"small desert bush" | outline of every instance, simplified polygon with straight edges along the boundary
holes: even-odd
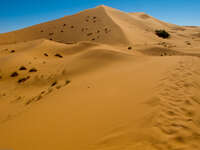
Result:
[[[162,38],[169,38],[170,36],[170,35],[167,31],[163,30],[156,30],[155,33],[156,35]]]
[[[37,72],[37,69],[33,68],[28,71],[30,72]]]
[[[16,72],[14,72],[9,76],[13,77],[17,77],[18,75],[18,73]]]
[[[23,66],[22,66],[18,69],[22,71],[23,70],[27,70],[27,68]]]

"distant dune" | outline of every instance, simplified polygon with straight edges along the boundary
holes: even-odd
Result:
[[[95,8],[86,10],[71,16],[66,16],[60,19],[40,24],[16,31],[0,34],[0,80],[0,149],[27,150],[61,150],[65,149],[72,150],[200,150],[200,69],[200,27],[188,26],[179,26],[161,21],[144,13],[126,13],[103,5]],[[170,34],[169,38],[164,39],[155,34],[155,30],[164,30]]]

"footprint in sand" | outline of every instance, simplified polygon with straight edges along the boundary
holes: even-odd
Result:
[[[94,33],[88,33],[87,36],[90,36]]]
[[[66,80],[65,83],[65,85],[67,85],[71,83],[71,81],[70,80]]]
[[[84,32],[84,28],[83,29],[82,27],[81,32]]]
[[[110,30],[107,28],[103,29],[105,30],[105,33],[107,33],[111,32],[111,28]]]
[[[52,32],[50,32],[49,35],[50,36],[54,35],[54,33]]]
[[[56,89],[59,89],[63,87],[61,85],[58,85],[57,84]]]

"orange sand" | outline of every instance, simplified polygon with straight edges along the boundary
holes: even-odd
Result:
[[[0,34],[0,90],[0,149],[27,150],[151,150],[200,150],[200,69],[200,27],[188,27],[171,24],[160,21],[144,13],[127,13],[105,6],[100,6],[93,9],[86,10],[77,14],[9,33]],[[168,40],[160,38],[154,34],[156,29],[164,29],[172,35]]]

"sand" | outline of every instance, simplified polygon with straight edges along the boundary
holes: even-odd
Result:
[[[4,34],[0,34],[0,90],[0,149],[27,150],[52,150],[59,149],[82,150],[200,150],[200,143],[200,69],[200,27],[174,25],[156,19],[144,13],[126,13],[103,5],[92,9],[86,10],[71,16],[66,16],[60,19]],[[172,35],[169,39],[163,39],[154,34],[156,29],[164,29]]]

